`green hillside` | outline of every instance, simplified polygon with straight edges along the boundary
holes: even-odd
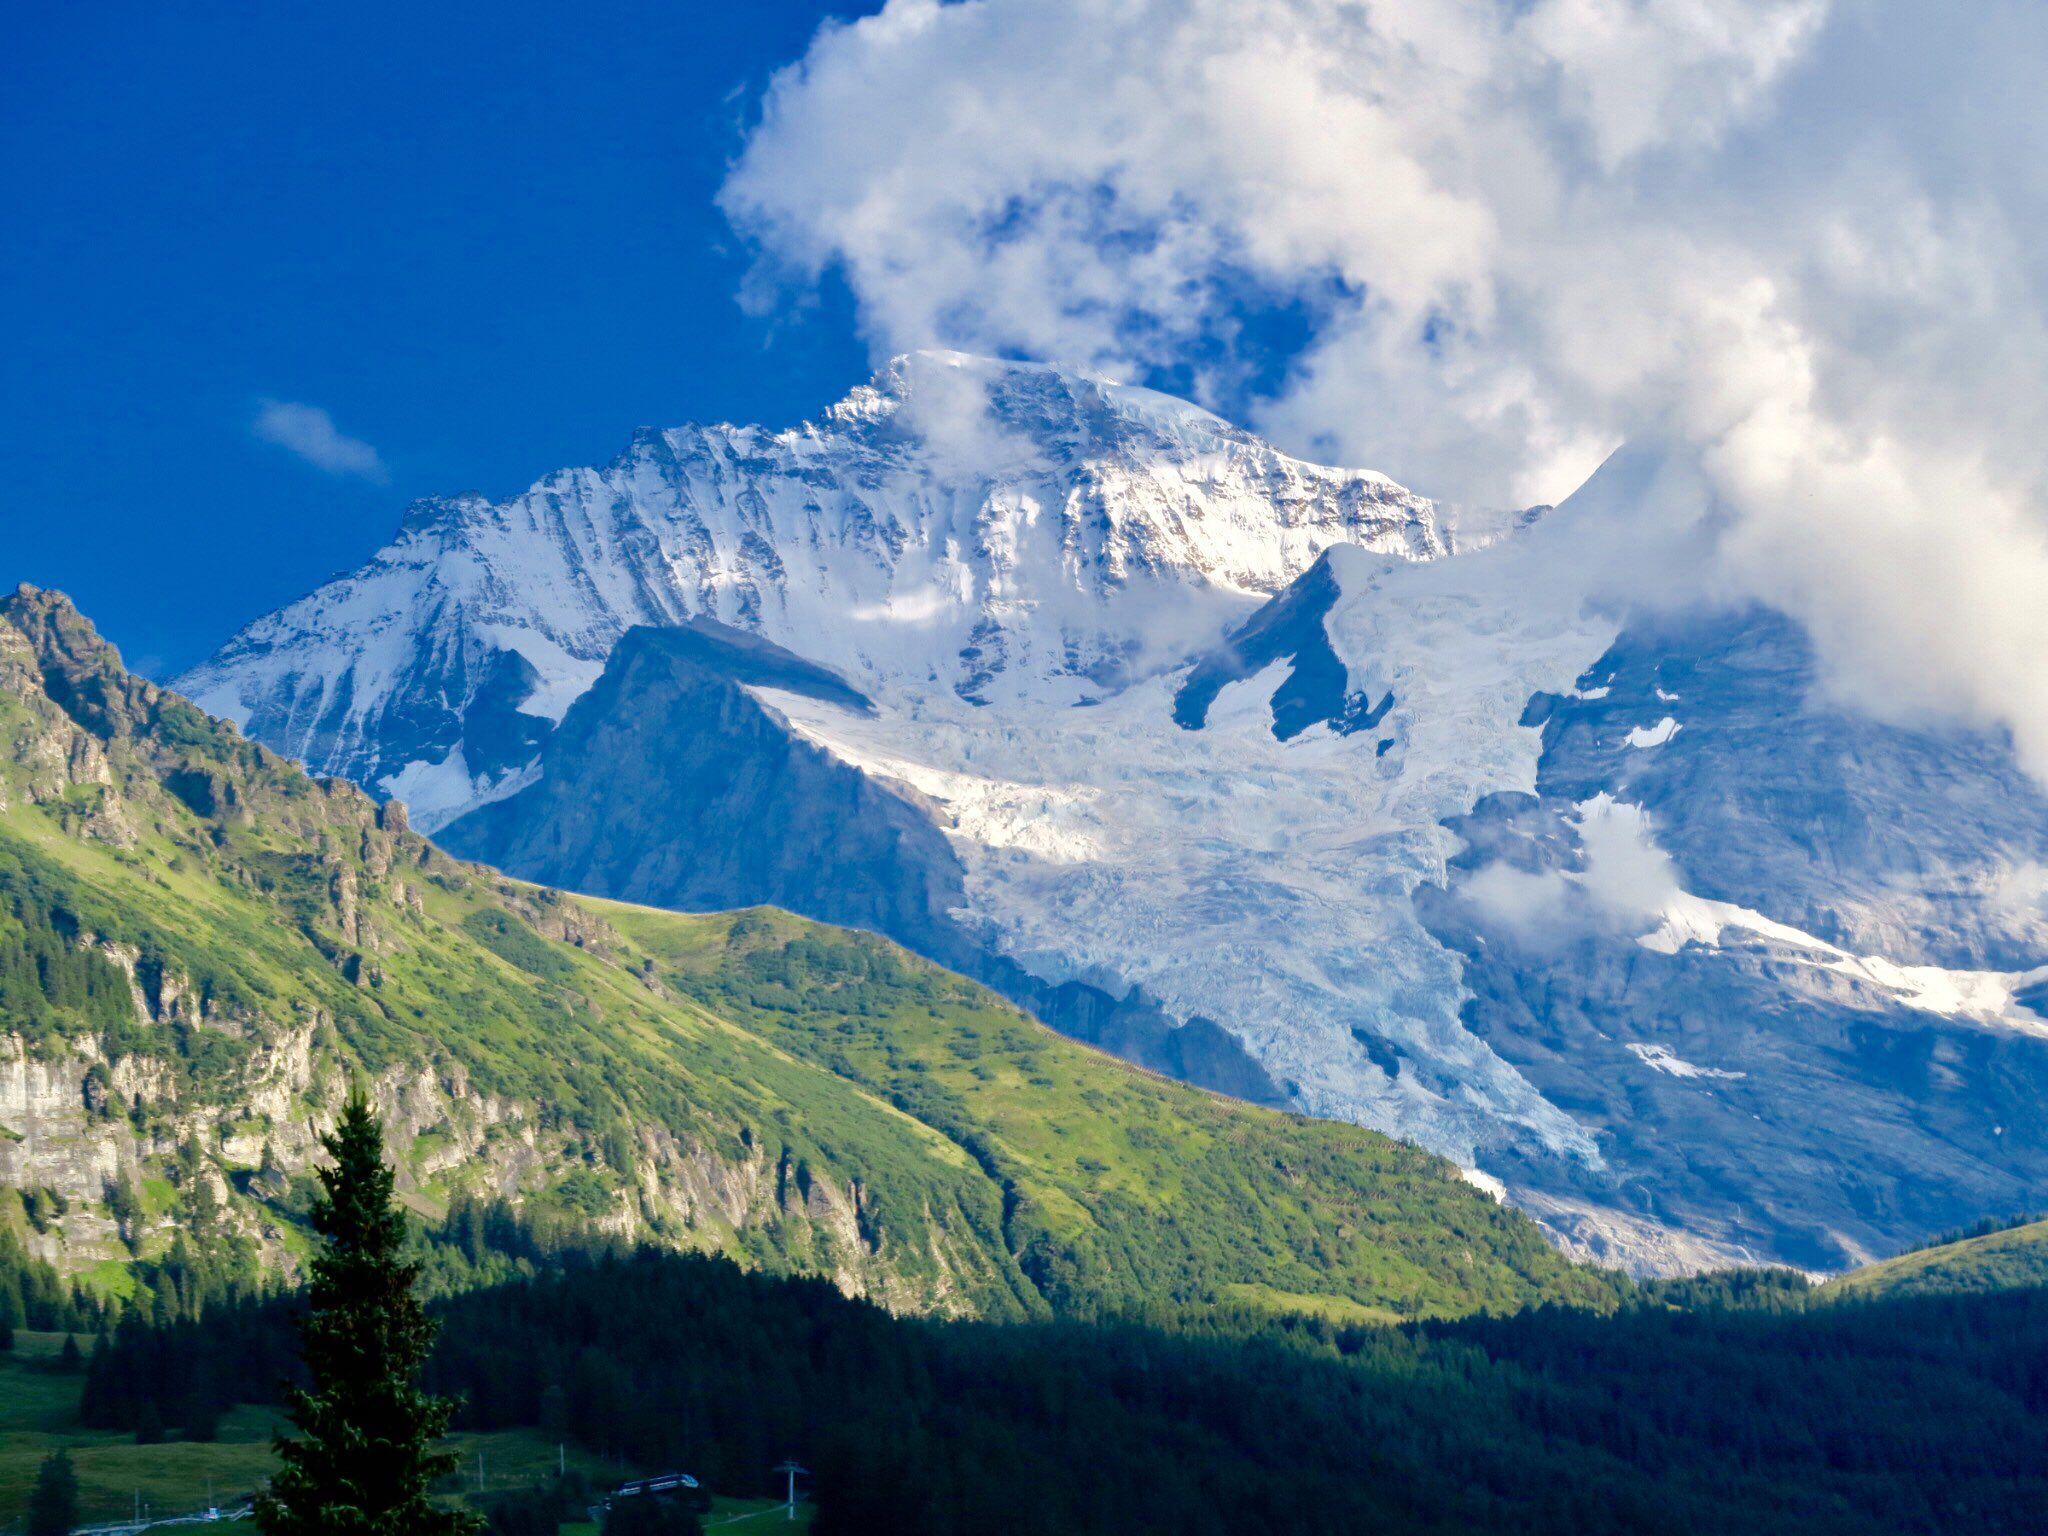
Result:
[[[1064,1309],[1087,1306],[1113,1275],[1127,1304],[1218,1296],[1266,1306],[1403,1296],[1429,1311],[1511,1307],[1539,1291],[1599,1300],[1605,1283],[1571,1271],[1526,1220],[1485,1198],[1473,1199],[1450,1165],[1358,1127],[1299,1119],[1205,1094],[1066,1041],[982,989],[871,935],[828,930],[776,910],[696,918],[589,900],[671,989],[803,1060],[876,1094],[968,1150],[1003,1190],[1009,1239],[1035,1286]]]
[[[1154,1078],[1058,1037],[975,986],[876,940],[768,912],[692,918],[566,899],[449,859],[351,786],[317,781],[176,697],[130,675],[63,598],[25,588],[0,606],[0,1065],[24,1085],[0,1122],[0,1217],[32,1251],[117,1292],[153,1266],[290,1267],[314,1134],[351,1072],[367,1075],[390,1125],[408,1199],[432,1212],[465,1195],[516,1197],[531,1214],[728,1255],[756,1269],[815,1272],[897,1309],[1008,1317],[1220,1300],[1368,1316],[1452,1313],[1551,1298],[1611,1301],[1607,1280],[1564,1263],[1529,1222],[1467,1186],[1449,1163],[1362,1130],[1259,1111]]]
[[[1816,1293],[1821,1300],[1869,1300],[1917,1295],[1970,1294],[2048,1286],[2048,1219],[2030,1221],[1929,1246],[1837,1276]]]
[[[132,1433],[86,1426],[79,1415],[84,1373],[59,1369],[60,1334],[17,1332],[12,1350],[0,1353],[0,1529],[13,1529],[26,1509],[41,1461],[54,1450],[69,1454],[78,1480],[78,1514],[86,1522],[112,1522],[139,1511],[158,1520],[217,1508],[231,1517],[161,1527],[236,1536],[256,1530],[252,1520],[233,1517],[276,1469],[273,1437],[285,1423],[275,1407],[243,1404],[222,1416],[213,1440],[201,1443],[179,1438],[141,1444]],[[562,1469],[598,1491],[654,1469],[606,1458],[533,1429],[456,1433],[447,1442],[459,1459],[447,1496],[487,1510],[492,1501],[546,1484]],[[768,1500],[719,1498],[711,1518],[726,1520],[776,1514],[779,1509]],[[810,1512],[806,1507],[793,1526],[778,1519],[777,1530],[806,1530]]]

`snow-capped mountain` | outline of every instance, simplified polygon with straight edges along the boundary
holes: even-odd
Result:
[[[1302,572],[1322,548],[1344,541],[1421,558],[1450,547],[1434,507],[1381,476],[1294,461],[1198,408],[1140,389],[952,353],[906,355],[815,423],[780,433],[730,425],[641,432],[610,466],[561,471],[502,504],[474,495],[424,501],[409,509],[396,541],[361,569],[246,629],[182,686],[319,771],[348,776],[408,800],[422,826],[435,827],[515,778],[532,754],[524,715],[555,719],[593,682],[624,631],[704,615],[766,636],[869,682],[968,701],[1066,707],[1180,660]]]
[[[808,426],[644,432],[606,469],[562,471],[509,501],[424,502],[369,564],[248,629],[180,686],[277,748],[405,799],[449,847],[525,877],[683,908],[766,901],[877,929],[1002,988],[1056,1025],[1150,1065],[1249,1097],[1384,1128],[1450,1154],[1588,1248],[1649,1269],[1746,1254],[1827,1267],[2048,1188],[2048,1133],[2026,1106],[2048,1088],[2047,806],[1998,741],[1918,736],[1816,707],[1803,637],[1765,614],[1649,615],[1599,579],[1632,504],[1685,478],[1684,463],[1625,453],[1555,513],[1491,520],[1484,536],[1377,474],[1303,464],[1184,402],[1044,367],[916,353]]]

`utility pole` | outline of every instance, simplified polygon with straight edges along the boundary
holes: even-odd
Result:
[[[786,1520],[794,1522],[796,1497],[795,1492],[795,1478],[800,1475],[808,1475],[808,1470],[799,1465],[793,1458],[787,1458],[773,1470],[785,1474],[787,1479]]]

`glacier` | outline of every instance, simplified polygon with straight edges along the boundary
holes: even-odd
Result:
[[[1649,612],[1628,590],[1632,510],[1687,483],[1682,462],[1625,452],[1558,509],[1461,515],[1371,472],[1302,462],[1185,401],[1048,366],[925,352],[897,359],[813,424],[642,431],[609,466],[557,472],[516,497],[423,501],[364,567],[250,626],[178,686],[270,746],[409,802],[420,825],[519,874],[675,904],[775,900],[876,927],[993,982],[1064,1027],[1122,1004],[1216,1031],[1255,1065],[1218,1085],[1417,1140],[1523,1204],[1582,1252],[1648,1270],[1762,1256],[1826,1268],[2028,1191],[2048,1169],[2040,1126],[2010,1106],[2048,1083],[2039,1014],[2048,915],[1987,916],[2048,859],[2048,810],[1994,741],[1955,745],[1833,715],[1812,701],[1810,660],[1781,620]],[[807,798],[804,833],[754,826],[740,858],[659,810],[743,762],[753,807],[776,785]],[[1657,889],[1602,893],[1601,806],[1627,806]],[[624,827],[577,826],[579,799],[619,749],[647,758],[639,800],[605,804]],[[634,826],[664,827],[689,881],[619,853]],[[1909,857],[1882,840],[1895,801],[1926,837]],[[660,657],[621,642],[649,630],[705,637]],[[787,660],[727,666],[750,635]],[[1911,1078],[1905,1057],[1941,1061],[1940,1091]],[[814,823],[833,815],[867,829],[836,842]],[[1852,1114],[1880,1127],[1867,1138],[1830,1136]],[[824,848],[868,850],[835,874]],[[844,889],[886,877],[887,901]],[[635,711],[671,734],[639,740]],[[633,689],[676,686],[659,707]]]

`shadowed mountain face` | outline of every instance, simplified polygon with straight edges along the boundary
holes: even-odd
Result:
[[[1456,517],[1370,473],[1301,464],[1189,405],[1051,369],[930,354],[901,360],[819,423],[779,433],[724,427],[645,434],[605,469],[561,472],[507,503],[435,503],[364,568],[246,630],[190,684],[265,741],[411,803],[449,845],[519,875],[683,909],[765,900],[884,933],[992,985],[1066,1031],[1198,1084],[1407,1137],[1499,1181],[1569,1241],[1646,1270],[1757,1256],[1829,1268],[2006,1205],[2044,1176],[2035,1116],[2048,1015],[2048,809],[2000,740],[1884,725],[1817,704],[1805,637],[1767,614],[1645,619],[1612,578],[1632,514],[1698,489],[1682,460],[1625,452],[1559,509],[1489,521],[1490,541],[1459,539]],[[972,462],[933,424],[964,405],[982,425]]]
[[[1531,701],[1543,744],[1535,794],[1498,794],[1452,824],[1464,843],[1446,892],[1421,893],[1433,933],[1465,956],[1468,1022],[1548,1096],[1598,1133],[1604,1164],[1569,1191],[1541,1166],[1501,1167],[1567,1203],[1541,1208],[1566,1227],[1581,1221],[1569,1201],[1586,1198],[1747,1251],[1821,1269],[1891,1252],[1906,1238],[2037,1202],[2048,1185],[2048,1024],[2029,1002],[2048,943],[2040,904],[2013,897],[2014,876],[2048,859],[2048,806],[1999,739],[1888,727],[1816,702],[1811,645],[1784,619],[1752,613],[1646,622],[1626,629],[1571,693]]]
[[[1270,666],[1286,663],[1286,676],[1270,697],[1273,736],[1284,742],[1321,723],[1340,735],[1369,730],[1380,723],[1394,702],[1390,691],[1375,705],[1366,693],[1353,692],[1348,668],[1332,648],[1324,622],[1340,591],[1326,556],[1297,581],[1226,638],[1224,643],[1190,666],[1173,699],[1173,718],[1183,729],[1198,730],[1207,724],[1209,712],[1224,688],[1253,678]]]
[[[1229,1035],[1208,1022],[1171,1020],[1137,994],[1118,997],[1082,983],[1050,986],[982,944],[951,914],[963,904],[964,868],[926,806],[915,802],[792,733],[784,717],[753,691],[765,688],[871,713],[869,702],[841,678],[756,636],[698,618],[676,630],[634,629],[619,643],[598,683],[575,704],[547,743],[534,783],[445,827],[438,839],[448,849],[543,882],[625,900],[695,912],[770,903],[820,919],[876,931],[986,981],[1067,1032],[1168,1074],[1262,1103],[1279,1102],[1280,1092]]]

